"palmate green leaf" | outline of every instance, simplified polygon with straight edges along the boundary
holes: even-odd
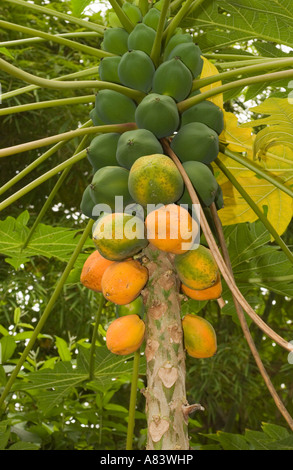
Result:
[[[89,349],[80,346],[75,368],[70,361],[56,363],[53,369],[46,368],[29,374],[23,382],[15,384],[14,389],[17,390],[21,389],[24,390],[38,391],[37,397],[39,405],[44,411],[49,410],[58,405],[77,387],[85,387],[105,391],[112,381],[128,375],[130,379],[133,370],[132,359],[133,355],[123,356],[117,356],[113,354],[105,347],[97,347],[95,351],[94,380],[89,382],[89,375],[90,353]],[[141,361],[141,373],[143,373],[144,367],[143,361]]]
[[[272,0],[268,2],[264,0],[210,0],[209,2],[205,2],[197,9],[189,14],[187,21],[188,25],[205,32],[199,36],[198,41],[203,52],[216,48],[226,47],[237,42],[246,41],[250,39],[256,39],[286,45],[292,48],[293,42],[293,12],[287,0]]]
[[[72,12],[74,16],[78,17],[82,14],[86,7],[92,3],[94,3],[95,0],[71,0],[71,2]]]
[[[293,297],[293,266],[283,252],[276,246],[270,244],[270,237],[269,233],[261,222],[259,221],[250,224],[246,223],[224,228],[224,232],[227,243],[233,271],[237,285],[245,297],[251,296],[248,303],[255,305],[261,305],[262,300],[259,295],[254,297],[251,291],[255,286],[262,287],[284,296]],[[233,305],[232,296],[228,288],[224,288],[223,297],[229,303],[222,309],[223,313],[232,314],[234,310]]]
[[[6,261],[17,269],[23,264],[29,261],[32,256],[40,256],[48,258],[54,258],[66,262],[68,261],[80,237],[79,231],[61,227],[55,227],[43,224],[39,224],[36,229],[25,250],[22,247],[28,236],[30,228],[27,226],[29,219],[29,211],[25,211],[16,218],[9,216],[0,222],[0,254],[6,256]],[[85,249],[90,247],[93,248],[93,243],[89,240],[84,246]],[[84,255],[78,260],[81,262],[85,259],[86,255]]]

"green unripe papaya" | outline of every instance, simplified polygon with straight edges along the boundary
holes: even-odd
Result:
[[[213,174],[210,170],[208,166],[203,163],[196,161],[188,161],[183,163],[183,166],[198,196],[201,202],[206,206],[210,206],[214,201],[216,193],[218,189],[218,184]],[[188,204],[189,208],[193,207],[192,206],[192,202],[187,188],[185,188],[184,192],[178,204]]]
[[[135,122],[135,115],[136,105],[134,101],[128,97],[120,93],[113,90],[103,89],[98,92],[96,96],[95,103],[95,107],[98,117],[106,124],[114,124],[131,122]]]
[[[122,6],[122,9],[130,20],[131,20],[132,23],[136,24],[142,21],[142,14],[138,6],[129,2],[125,2]]]
[[[133,202],[128,190],[128,180],[129,172],[127,169],[116,166],[107,166],[100,169],[94,174],[90,187],[90,194],[95,204],[107,204],[113,212],[115,209],[115,196],[123,196],[123,207],[124,207]]]
[[[90,111],[89,115],[95,127],[96,126],[105,125],[99,117],[95,108],[94,108]]]
[[[99,66],[99,74],[100,80],[114,83],[121,84],[118,74],[118,66],[121,60],[121,56],[115,56],[111,57],[105,57],[101,59]]]
[[[92,215],[93,207],[94,209],[95,204],[91,196],[91,192],[90,185],[88,185],[84,191],[83,194],[80,206],[81,211],[85,216],[94,220],[98,219]]]
[[[143,23],[152,28],[155,30],[157,30],[158,25],[160,16],[160,12],[159,10],[155,8],[151,8],[144,16],[142,22],[143,20]]]
[[[106,133],[104,134],[100,134],[93,138],[87,150],[87,157],[93,168],[94,173],[99,169],[105,166],[113,166],[117,165],[116,156],[117,146],[120,134],[116,133]]]
[[[120,82],[125,86],[138,90],[142,91],[146,93],[150,91],[152,85],[152,81],[155,70],[154,64],[148,54],[140,50],[130,50],[123,55],[119,64],[118,70],[118,74]]]
[[[120,137],[118,141],[117,147],[116,158],[118,163],[123,167],[130,169],[134,162],[140,157],[148,155],[157,154],[163,154],[163,149],[159,141],[152,132],[146,129],[136,129],[136,130],[124,132]]]
[[[185,33],[183,34],[175,34],[171,37],[166,46],[163,55],[163,60],[168,60],[168,58],[172,50],[178,45],[184,43],[192,43],[193,41],[192,37],[189,33]]]
[[[192,122],[200,122],[205,124],[212,129],[219,135],[223,131],[224,127],[224,115],[222,109],[216,105],[212,101],[205,100],[191,107],[182,113],[181,118],[181,125],[183,126]]]
[[[128,49],[128,38],[129,34],[125,29],[118,27],[113,28],[109,28],[104,31],[103,48],[106,51],[118,55],[123,55]]]
[[[201,56],[201,50],[197,45],[192,42],[182,43],[174,47],[168,56],[168,60],[178,56],[181,60],[188,68],[191,72],[194,79],[201,73],[203,66],[203,60]]]
[[[219,151],[219,138],[217,133],[204,124],[199,122],[193,122],[181,127],[178,132],[174,137],[171,143],[171,148],[182,162],[191,161],[199,161],[208,164],[215,160]]]
[[[152,92],[172,97],[177,102],[184,100],[188,95],[191,91],[193,78],[190,71],[179,58],[176,57],[165,62],[161,63],[154,73],[152,85]]]
[[[149,55],[150,55],[156,35],[156,31],[152,28],[143,23],[138,23],[134,28],[129,35],[128,40],[128,50],[140,50],[144,52]]]
[[[136,109],[135,116],[135,121],[139,129],[146,129],[153,133],[158,139],[172,135],[178,128],[180,121],[179,115],[176,103],[171,97],[154,93],[150,93],[140,102]]]

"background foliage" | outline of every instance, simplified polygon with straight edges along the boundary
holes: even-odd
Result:
[[[131,357],[125,362],[112,357],[104,346],[105,328],[116,315],[112,304],[104,304],[101,313],[94,366],[89,361],[93,330],[101,298],[79,284],[80,269],[92,246],[89,240],[78,258],[62,293],[53,309],[10,394],[5,415],[0,424],[0,448],[58,450],[123,449],[125,445],[132,368]],[[0,225],[0,387],[4,387],[7,380],[51,296],[86,222],[79,209],[81,197],[90,176],[91,168],[86,158],[73,167],[26,248],[22,247],[37,216],[58,178],[50,179],[2,211]],[[211,321],[217,332],[219,348],[217,355],[207,361],[187,358],[187,387],[189,401],[203,404],[205,411],[189,418],[192,448],[213,449],[293,449],[292,435],[276,409],[253,360],[236,317],[229,289],[224,285],[225,308],[220,310],[217,303],[188,301],[183,306],[183,312],[199,313]],[[293,32],[292,12],[288,11],[286,1],[261,2],[257,0],[226,1],[208,0],[203,7],[190,13],[185,21],[186,28],[196,28],[199,44],[204,54],[256,54],[268,57],[292,56]],[[289,340],[292,333],[292,307],[293,285],[292,266],[276,244],[271,242],[270,234],[260,221],[249,223],[242,221],[224,228],[237,284],[249,302],[263,319]],[[71,130],[88,120],[90,106],[85,104],[25,112],[0,118],[1,148]],[[23,70],[45,78],[53,78],[98,65],[98,59],[48,41],[0,49],[9,60]],[[273,383],[289,412],[293,413],[292,399],[293,395],[292,368],[286,353],[274,345],[248,319],[253,337]],[[288,90],[288,80],[268,86],[252,86],[227,92],[224,96],[225,110],[238,116],[242,123],[267,112],[260,107],[248,112],[253,105],[260,105],[266,97],[284,97]],[[25,9],[2,1],[0,8],[0,19],[18,24],[24,24],[53,34],[78,31],[83,29],[52,16]],[[5,193],[5,198],[72,154],[80,141],[75,138]],[[1,185],[7,182],[44,152],[47,148],[28,152],[1,159]],[[77,15],[98,23],[107,22],[107,13],[84,13],[84,7],[95,2],[65,1],[48,2],[35,0],[36,4]],[[35,89],[29,93],[16,95],[4,101],[1,107],[79,95],[78,91]],[[144,448],[146,430],[143,394],[138,394],[134,448]],[[26,84],[0,72],[2,92],[19,89]],[[2,42],[20,39],[19,33],[1,29]],[[289,219],[283,238],[289,247],[293,245],[292,224]],[[99,48],[100,38],[94,35],[77,41]],[[144,386],[144,364],[142,359],[139,384],[141,390]],[[94,380],[88,375],[93,366]]]

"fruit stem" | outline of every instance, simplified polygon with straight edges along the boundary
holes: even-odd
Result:
[[[81,26],[101,34],[101,36],[106,28],[105,26],[94,23],[63,13],[51,8],[47,8],[39,5],[22,0],[2,0],[20,6],[41,12],[41,13],[63,19],[71,23],[77,24]]]
[[[0,116],[13,114],[16,113],[27,112],[38,109],[43,109],[53,107],[80,104],[91,103],[95,103],[95,94],[90,95],[74,97],[59,99],[45,101],[41,101],[33,103],[28,103],[23,105],[13,106],[5,108],[0,109]]]
[[[35,43],[44,42],[45,40],[44,38],[34,37],[30,37],[32,38],[28,38],[12,40],[8,41],[0,42],[0,47],[4,47],[8,48],[8,47],[25,45]],[[99,36],[101,35],[96,32],[92,31],[79,31],[81,32],[76,32],[64,33],[56,34],[57,37],[86,37],[84,38],[91,37],[101,37]]]
[[[161,52],[163,35],[166,18],[167,16],[170,3],[170,0],[164,0],[163,6],[160,15],[157,29],[155,38],[151,52],[150,56],[152,60],[156,67],[159,65],[159,60]]]
[[[293,351],[293,344],[292,344],[284,339],[273,330],[259,317],[248,303],[240,291],[236,284],[233,276],[230,272],[221,254],[213,235],[199,201],[198,197],[190,180],[185,170],[177,156],[172,150],[167,139],[162,139],[161,141],[165,151],[175,163],[183,179],[190,196],[192,203],[200,207],[200,224],[208,245],[214,257],[219,269],[229,288],[241,306],[259,328],[278,344],[282,347],[290,352]]]
[[[257,164],[246,158],[236,153],[229,150],[224,144],[220,144],[220,151],[225,155],[249,169],[255,173],[259,176],[271,183],[279,189],[291,197],[293,197],[293,191],[288,187],[282,183],[268,172],[261,169]]]
[[[94,221],[90,220],[87,225],[77,244],[65,269],[62,275],[57,283],[54,291],[38,323],[32,333],[32,335],[27,345],[22,353],[5,386],[0,399],[0,411],[3,406],[4,401],[8,394],[25,360],[32,348],[46,321],[54,306],[73,267],[79,254],[91,231]]]
[[[93,47],[82,44],[80,44],[75,41],[70,40],[60,36],[55,35],[41,31],[31,28],[26,27],[21,25],[12,23],[2,20],[0,20],[0,25],[3,29],[7,29],[24,33],[34,37],[40,37],[46,40],[61,44],[72,49],[77,50],[89,55],[99,57],[105,57],[114,56],[110,52],[103,51]]]
[[[98,294],[99,300],[99,304],[96,316],[91,342],[90,354],[89,363],[89,380],[93,380],[94,378],[94,365],[96,342],[101,315],[103,308],[105,304],[105,300],[104,296],[100,293]]]
[[[279,235],[268,219],[259,207],[249,195],[231,172],[227,168],[218,157],[215,161],[216,164],[236,189],[267,229],[269,232],[291,263],[293,263],[293,254]]]
[[[92,134],[113,132],[122,133],[127,131],[136,129],[137,127],[135,123],[127,123],[123,124],[119,124],[96,126],[91,127],[86,129],[80,128],[63,133],[37,140],[1,149],[0,150],[0,158],[25,152],[34,149],[57,143],[57,142],[70,140],[73,138],[85,135],[86,134]]]
[[[143,16],[145,16],[149,9],[149,1],[147,0],[139,0],[138,5],[141,12]]]
[[[135,410],[136,406],[137,388],[139,373],[140,349],[134,352],[133,367],[131,386],[130,396],[129,411],[128,422],[127,435],[126,446],[126,450],[132,450],[133,444],[133,437],[135,422]]]
[[[186,0],[180,9],[172,19],[171,21],[165,30],[163,36],[163,40],[165,44],[167,44],[174,32],[176,28],[181,22],[188,12],[190,7],[194,1],[195,0]],[[203,0],[199,0],[201,4]]]
[[[58,77],[57,77],[53,80],[60,81],[70,78],[78,78],[93,75],[97,75],[98,73],[99,67],[93,67],[77,72]],[[29,85],[27,86],[21,87],[11,91],[2,94],[1,99],[2,97],[2,102],[6,99],[16,96],[20,94],[26,93],[41,88],[37,85]]]
[[[178,103],[177,106],[180,113],[182,113],[188,109],[192,106],[211,97],[219,94],[223,94],[224,92],[235,88],[244,87],[258,83],[272,82],[283,79],[288,79],[293,77],[293,69],[279,72],[269,73],[246,78],[234,81],[211,89],[198,95],[186,99]],[[218,81],[220,80],[220,75],[221,74],[217,75]],[[258,68],[260,65],[258,63]]]
[[[96,80],[82,81],[64,81],[50,80],[39,77],[31,74],[27,72],[23,71],[2,59],[0,59],[0,70],[4,71],[13,76],[28,83],[31,83],[45,88],[62,89],[76,89],[83,88],[106,89],[110,89],[121,93],[135,100],[141,100],[145,95],[145,93],[114,83]]]
[[[114,10],[118,18],[125,30],[129,33],[134,29],[134,25],[127,15],[125,13],[118,2],[116,1],[118,0],[109,0],[109,2]]]

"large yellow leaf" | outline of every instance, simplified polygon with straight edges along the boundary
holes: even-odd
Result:
[[[267,218],[277,231],[279,235],[283,234],[292,218],[293,210],[293,201],[291,197],[266,180],[258,176],[252,171],[221,153],[220,152],[219,158],[242,186],[248,194],[261,209],[267,214]],[[228,225],[246,222],[254,222],[258,217],[222,172],[215,165],[215,175],[223,191],[225,207],[218,212],[223,225]],[[288,185],[293,182],[293,150],[282,145],[272,147],[271,151],[266,153],[258,164],[275,176],[283,183]],[[253,161],[253,145],[255,137],[249,128],[240,128],[237,124],[237,118],[231,113],[225,113],[225,129],[220,137],[221,141],[226,143],[231,151],[240,152],[246,152],[246,158]]]
[[[203,66],[200,78],[204,78],[215,75],[219,74],[218,70],[209,60],[202,56],[203,60]],[[223,94],[219,94],[209,98],[210,102],[211,101],[218,106],[223,109]],[[213,83],[202,88],[200,90],[202,93],[209,90],[222,85],[222,84],[223,83],[220,81]]]

